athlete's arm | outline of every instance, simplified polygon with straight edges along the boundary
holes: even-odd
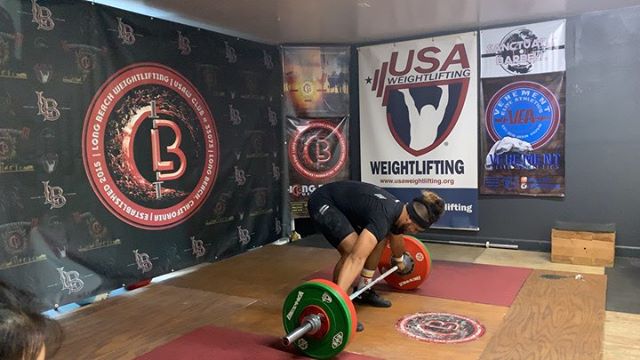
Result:
[[[389,240],[390,247],[391,249],[392,255],[394,258],[398,258],[402,256],[406,250],[404,244],[404,235],[402,234],[391,234],[391,233],[386,236]]]
[[[364,229],[360,234],[351,253],[346,257],[341,270],[338,275],[337,284],[339,286],[347,293],[351,285],[363,269],[366,259],[376,246],[378,242],[375,236],[369,231],[369,230]]]

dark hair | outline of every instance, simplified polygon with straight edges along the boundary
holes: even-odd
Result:
[[[427,207],[429,211],[429,219],[430,223],[433,223],[439,220],[439,219],[445,210],[445,203],[443,199],[436,193],[429,191],[424,190],[422,193],[422,198],[423,202]]]
[[[437,194],[431,191],[423,190],[421,196],[414,198],[407,208],[410,217],[416,224],[425,229],[429,228],[434,223],[438,220],[444,211],[445,204],[443,199]]]
[[[37,358],[43,346],[46,345],[47,357],[52,356],[59,349],[63,337],[60,325],[56,321],[46,317],[35,310],[34,299],[30,294],[12,287],[0,281],[0,340],[0,359],[7,360],[33,360]]]

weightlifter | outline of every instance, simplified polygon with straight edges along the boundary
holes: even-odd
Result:
[[[444,201],[435,193],[428,191],[422,191],[422,195],[407,203],[403,203],[386,190],[371,184],[355,181],[339,181],[327,184],[314,191],[308,202],[309,214],[315,226],[339,252],[341,257],[335,266],[332,280],[347,293],[359,272],[361,276],[356,291],[371,282],[385,245],[389,241],[392,254],[393,265],[397,265],[401,274],[410,261],[405,254],[403,234],[420,232],[425,230],[438,220],[444,210]],[[366,304],[378,307],[391,307],[391,301],[380,297],[371,287],[355,299],[353,303]],[[358,332],[363,330],[362,324],[358,323]]]

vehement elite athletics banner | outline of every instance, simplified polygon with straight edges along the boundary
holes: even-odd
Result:
[[[277,48],[81,1],[10,0],[0,3],[0,203],[0,279],[31,292],[42,301],[43,308],[50,308],[203,262],[212,262],[276,240],[280,236],[282,143],[281,106],[282,72]]]
[[[433,227],[477,230],[477,109],[476,32],[472,32],[431,38],[359,48],[359,59],[361,166],[362,180],[385,188],[406,202],[419,195],[421,189],[429,189],[441,195],[446,200],[446,212]]]
[[[565,68],[565,20],[554,21],[481,31],[482,70],[481,68],[483,124],[481,134],[481,194],[487,194],[564,197],[565,187],[565,89],[566,85]]]
[[[330,182],[347,179],[349,175],[348,149],[349,119],[349,65],[350,53],[348,47],[284,47],[283,53],[285,108],[288,142],[288,152],[290,167],[289,191],[292,214],[294,218],[308,217],[307,201],[311,193],[321,185]]]

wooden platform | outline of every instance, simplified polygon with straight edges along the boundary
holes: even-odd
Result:
[[[559,359],[601,359],[604,324],[605,306],[606,277],[599,275],[586,275],[580,279],[575,279],[575,274],[545,271],[535,271],[528,279],[515,302],[511,307],[503,325],[483,353],[481,360],[526,359],[532,360]]]
[[[393,307],[388,309],[360,307],[358,316],[365,325],[365,332],[359,333],[347,347],[348,351],[389,359],[425,358],[434,359],[599,359],[602,353],[606,276],[585,274],[582,280],[575,280],[576,273],[560,273],[555,271],[537,270],[529,277],[511,308],[396,293],[385,294],[393,301]],[[276,336],[282,336],[282,300],[307,275],[331,265],[338,259],[336,250],[290,246],[267,246],[258,250],[200,268],[191,273],[80,309],[60,319],[68,337],[56,359],[130,359],[205,324],[228,327],[243,331]],[[455,313],[475,319],[486,327],[485,335],[475,341],[457,344],[436,344],[421,342],[402,335],[395,328],[396,321],[405,315],[421,311]],[[431,250],[434,259],[489,263],[490,257],[484,250],[442,245]],[[498,264],[515,261],[507,265],[526,266],[526,254],[504,254],[502,249],[498,254]],[[529,262],[533,268],[546,266],[536,254]],[[460,248],[460,259],[454,255]]]
[[[84,307],[60,319],[65,333],[65,342],[54,359],[131,359],[188,332],[206,324],[215,323],[224,318],[245,308],[257,300],[254,299],[232,296],[206,291],[154,284],[120,296]]]
[[[360,318],[366,327],[364,332],[358,335],[348,347],[349,351],[353,351],[387,359],[478,359],[487,345],[502,325],[503,319],[510,308],[496,306],[396,293],[385,294],[393,303],[392,308],[386,309],[362,307],[358,310]],[[483,336],[474,341],[455,344],[446,344],[428,343],[410,338],[395,329],[396,322],[405,315],[413,314],[419,312],[434,312],[453,313],[467,317],[477,321],[484,326],[486,330]]]
[[[199,271],[166,281],[165,284],[179,287],[217,292],[232,295],[250,297],[258,299],[270,296],[275,292],[284,288],[291,289],[290,284],[296,284],[302,281],[304,275],[311,273],[337,261],[340,255],[334,250],[292,246],[277,246],[271,245],[201,268]]]

